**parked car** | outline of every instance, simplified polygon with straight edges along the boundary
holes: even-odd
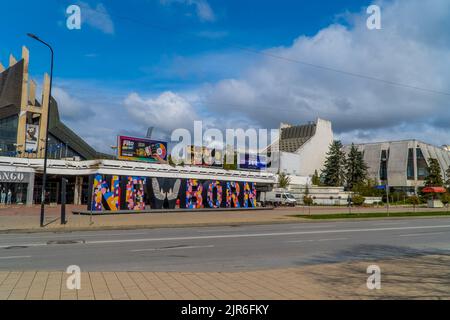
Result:
[[[285,190],[274,190],[269,192],[265,192],[265,196],[261,198],[261,202],[262,206],[275,206],[273,207],[282,206],[291,206],[293,207],[297,205],[297,201],[294,196],[287,191]]]

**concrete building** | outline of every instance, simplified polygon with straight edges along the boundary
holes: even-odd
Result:
[[[417,188],[424,186],[424,182],[428,174],[428,165],[431,158],[437,159],[440,165],[442,174],[444,180],[449,179],[446,175],[446,171],[450,166],[450,151],[444,148],[435,146],[416,140],[406,140],[402,141],[395,141],[360,144],[357,145],[358,149],[364,153],[364,159],[369,167],[368,171],[371,178],[379,183],[388,185],[395,190],[408,192],[412,193],[417,191]],[[347,153],[350,147],[350,145],[345,147]]]
[[[334,138],[331,122],[320,118],[315,121],[307,124],[295,126],[284,124],[280,125],[280,132],[278,140],[271,144],[268,149],[269,160],[271,165],[269,169],[273,173],[282,172],[291,175],[298,176],[311,177],[317,169],[319,173],[323,168],[327,153]]]
[[[37,98],[36,83],[29,74],[29,65],[30,55],[27,47],[22,47],[22,59],[18,60],[11,54],[9,60],[9,67],[5,68],[0,62],[0,156],[9,156],[29,158],[43,158],[47,123],[47,115],[49,119],[49,132],[48,153],[49,157],[55,159],[76,157],[83,161],[97,158],[109,158],[111,156],[99,153],[69,128],[60,120],[57,101],[49,95],[50,81],[48,74],[44,74],[41,99]]]

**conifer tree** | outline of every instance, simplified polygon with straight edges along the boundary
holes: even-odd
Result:
[[[343,150],[343,144],[339,141],[334,141],[330,146],[325,163],[324,170],[322,171],[323,183],[327,186],[343,186],[345,179],[345,154]]]

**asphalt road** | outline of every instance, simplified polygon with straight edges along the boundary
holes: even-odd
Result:
[[[79,265],[82,271],[231,271],[296,266],[355,260],[374,260],[407,257],[428,254],[450,254],[450,218],[434,218],[428,219],[376,220],[304,223],[226,227],[164,228],[164,229],[99,231],[60,233],[0,234],[0,270],[64,270],[70,265]]]

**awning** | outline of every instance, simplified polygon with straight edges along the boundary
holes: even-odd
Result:
[[[443,187],[426,187],[421,191],[424,193],[445,193],[448,191]]]

